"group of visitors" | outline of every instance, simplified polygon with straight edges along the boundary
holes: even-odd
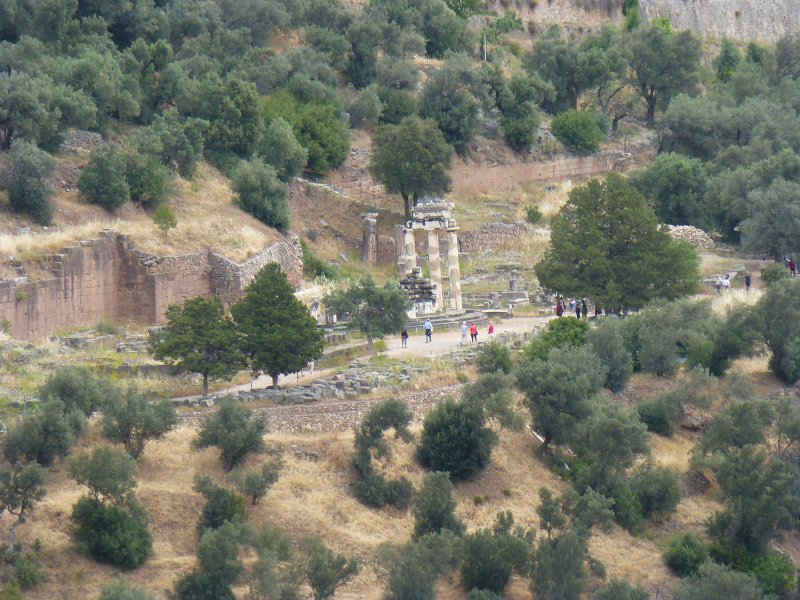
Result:
[[[474,321],[468,328],[466,322],[462,322],[461,327],[461,345],[467,345],[467,333],[470,337],[470,343],[478,343],[478,329]],[[487,333],[490,339],[494,336],[494,326],[492,321],[489,322]]]
[[[717,294],[720,294],[724,291],[729,292],[732,288],[732,282],[729,274],[725,274],[725,276],[718,275],[716,276],[714,286]],[[752,283],[752,277],[750,272],[746,270],[744,277],[745,290],[749,293]]]
[[[467,336],[469,333],[471,343],[478,343],[478,330],[477,325],[473,322],[469,327],[465,321],[461,325],[461,345],[467,345]],[[426,343],[432,343],[433,324],[428,318],[423,325]],[[404,328],[401,333],[401,347],[406,349],[409,336],[407,328]],[[490,339],[492,338],[495,332],[494,324],[490,320],[487,332]]]
[[[577,300],[570,298],[567,304],[567,300],[561,300],[557,302],[555,310],[557,317],[561,317],[568,312],[570,313],[574,312],[577,318],[585,320],[588,318],[588,300],[584,297],[583,299]]]

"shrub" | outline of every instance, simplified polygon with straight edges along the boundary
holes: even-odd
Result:
[[[529,206],[526,210],[526,219],[529,224],[535,224],[540,223],[543,218],[543,214],[537,207],[533,206]]]
[[[464,558],[460,570],[462,583],[469,590],[480,589],[502,595],[514,573],[526,575],[532,539],[532,535],[527,535],[523,532],[512,532],[513,516],[509,513],[499,514],[494,530],[484,529],[464,537]]]
[[[302,568],[313,593],[314,600],[323,600],[333,597],[337,588],[358,572],[358,564],[356,560],[347,558],[344,554],[336,554],[326,547],[321,539],[317,537],[310,537],[302,540],[300,546],[304,557],[302,561]]]
[[[674,471],[665,467],[651,467],[637,473],[633,478],[631,482],[632,489],[639,501],[643,516],[647,518],[655,517],[662,518],[671,514],[676,510],[681,498],[681,487],[678,477]]]
[[[5,583],[3,587],[0,591],[0,600],[24,600],[21,589],[16,583],[10,581]]]
[[[278,180],[276,169],[257,158],[247,161],[242,161],[235,169],[232,174],[232,184],[237,196],[236,201],[241,208],[265,224],[284,232],[288,230],[290,218],[287,197],[288,191],[284,183]]]
[[[436,472],[427,475],[422,486],[414,496],[412,509],[415,519],[413,538],[418,539],[427,534],[450,531],[457,535],[463,535],[466,526],[453,514],[457,503],[452,496],[453,487],[447,474],[442,472]]]
[[[507,346],[495,341],[486,344],[479,350],[476,361],[478,372],[486,374],[494,373],[499,371],[506,374],[511,372],[513,365],[510,351]]]
[[[762,600],[763,594],[758,582],[752,577],[709,561],[702,565],[695,576],[684,580],[679,585],[675,595],[675,600],[729,600],[733,597],[737,600]]]
[[[300,143],[295,136],[291,127],[283,118],[277,117],[269,125],[263,137],[259,153],[266,163],[274,167],[280,180],[287,183],[302,173],[308,159],[308,152]]]
[[[350,122],[352,127],[357,128],[374,126],[378,124],[380,119],[383,108],[380,98],[374,86],[370,86],[361,91],[358,99],[350,106]]]
[[[91,453],[85,453],[71,458],[68,462],[68,468],[70,475],[77,483],[86,487],[91,497],[100,502],[113,504],[119,506],[135,505],[133,490],[136,486],[135,476],[136,470],[136,462],[126,453],[107,446],[95,446]]]
[[[497,442],[497,435],[485,425],[482,407],[448,399],[437,405],[426,417],[417,452],[418,461],[431,470],[448,472],[454,480],[459,481],[470,477],[488,465],[492,448]]]
[[[314,279],[318,277],[322,277],[331,281],[336,280],[339,276],[338,270],[331,264],[321,258],[312,251],[304,240],[300,240],[303,256],[303,270],[304,274],[307,278]]]
[[[262,451],[264,447],[263,436],[266,426],[266,420],[262,417],[253,417],[248,409],[240,405],[232,398],[227,398],[222,401],[219,409],[215,414],[204,421],[195,441],[195,447],[200,449],[212,446],[219,448],[225,470],[230,470],[243,460],[248,454]]]
[[[757,558],[749,572],[758,580],[766,594],[771,594],[780,598],[786,598],[795,590],[796,578],[796,569],[791,559],[787,555],[770,552],[769,554]]]
[[[646,590],[639,586],[634,587],[624,580],[614,578],[607,584],[594,593],[591,600],[646,600],[650,597]]]
[[[193,489],[204,497],[206,502],[202,510],[199,525],[201,533],[208,529],[218,529],[226,523],[237,523],[244,522],[246,518],[246,500],[244,496],[226,488],[216,485],[209,477],[196,477]]]
[[[163,438],[170,431],[175,428],[177,421],[176,411],[172,403],[166,400],[158,403],[152,403],[131,388],[123,396],[114,395],[107,401],[103,411],[101,426],[103,436],[108,440],[115,443],[121,443],[130,456],[134,459],[138,459],[149,441]]]
[[[5,437],[3,452],[5,459],[11,464],[15,464],[20,461],[34,461],[45,467],[51,466],[57,458],[62,458],[68,454],[74,440],[72,429],[64,414],[64,405],[60,402],[51,400],[45,403],[38,412],[24,417],[9,429]]]
[[[598,123],[597,117],[593,112],[572,110],[568,110],[553,118],[551,126],[553,134],[561,143],[574,150],[593,152],[597,150],[604,137],[603,133]]]
[[[110,211],[116,210],[130,200],[130,191],[126,177],[126,162],[124,156],[115,145],[109,144],[98,148],[92,152],[89,162],[80,175],[77,182],[80,192],[91,202],[100,205]]]
[[[380,124],[399,124],[406,118],[417,114],[417,105],[413,96],[406,91],[385,86],[378,86],[377,93],[382,105],[382,111],[379,120]]]
[[[166,204],[160,204],[153,213],[152,219],[155,225],[158,227],[165,239],[167,238],[169,230],[175,228],[177,225],[177,217],[171,208]]]
[[[100,595],[97,600],[154,600],[155,597],[146,590],[142,588],[133,587],[124,580],[118,580],[113,583],[103,586]]]
[[[93,498],[81,498],[73,508],[72,519],[76,526],[76,537],[85,547],[88,552],[95,560],[116,565],[126,569],[133,569],[142,564],[152,553],[152,537],[148,529],[146,521],[142,514],[130,514],[118,506],[107,506]]]
[[[171,184],[169,169],[156,157],[141,154],[135,151],[128,151],[125,160],[125,178],[129,187],[130,199],[146,207],[154,207],[159,205],[169,196]]]
[[[37,223],[48,225],[52,222],[53,210],[52,198],[54,191],[49,181],[58,162],[45,151],[39,149],[35,145],[25,141],[17,140],[13,144],[9,154],[10,174],[8,182],[8,191],[11,210],[20,213],[28,213]]]
[[[238,560],[238,542],[240,535],[239,529],[229,524],[217,529],[209,529],[202,533],[197,551],[199,566],[176,581],[175,586],[175,597],[179,600],[237,600],[230,586],[242,573],[243,565]]]
[[[438,534],[428,534],[399,548],[387,545],[381,546],[380,561],[388,570],[386,600],[435,600],[436,596],[435,584],[439,574],[451,572],[461,560],[462,540],[449,531]]]
[[[250,499],[252,505],[257,505],[259,501],[263,498],[278,479],[281,470],[283,466],[283,462],[281,458],[277,458],[265,463],[260,470],[245,472],[234,472],[234,482],[237,488],[242,494]]]
[[[60,401],[63,405],[66,413],[76,409],[82,412],[87,417],[102,407],[107,397],[112,395],[115,391],[106,380],[96,378],[88,368],[82,367],[67,366],[58,368],[45,382],[39,389],[38,394],[41,399]]]
[[[585,565],[585,561],[587,553],[586,542],[578,533],[571,529],[555,537],[540,538],[532,555],[533,569],[531,588],[537,598],[557,598],[561,600],[579,600],[589,576]]]
[[[581,320],[569,318],[563,318],[549,320],[543,333],[529,343],[523,350],[524,355],[530,359],[546,359],[550,349],[563,346],[578,347],[586,344],[589,330],[589,326],[587,322]]]
[[[633,372],[633,359],[625,344],[622,321],[612,317],[604,317],[598,321],[597,326],[589,331],[587,335],[588,342],[602,363],[608,370],[604,386],[614,392],[622,390],[630,378]]]
[[[706,561],[708,554],[704,545],[698,537],[692,532],[687,532],[672,539],[664,552],[664,559],[666,563],[678,576],[683,577],[691,576],[697,573],[701,565]]]
[[[777,263],[766,265],[762,272],[762,280],[766,288],[778,281],[789,278],[789,270],[781,264]]]
[[[34,586],[42,581],[45,577],[45,573],[40,559],[36,554],[30,553],[14,552],[12,557],[13,567],[13,575],[15,580],[22,589],[27,589]]]
[[[669,408],[662,398],[652,398],[648,400],[642,400],[636,408],[643,423],[647,426],[647,430],[669,438],[675,431],[672,425],[672,417]]]

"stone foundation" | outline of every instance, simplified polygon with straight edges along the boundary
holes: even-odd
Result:
[[[0,321],[9,334],[19,339],[36,340],[66,329],[93,325],[103,320],[125,321],[129,320],[150,323],[162,323],[168,306],[198,295],[209,296],[218,295],[228,307],[237,300],[258,271],[269,262],[278,262],[296,286],[302,279],[302,253],[298,238],[291,233],[285,240],[272,245],[240,265],[209,250],[175,256],[155,256],[136,249],[127,237],[105,230],[97,239],[82,241],[49,257],[53,278],[30,282],[24,277],[0,282]]]

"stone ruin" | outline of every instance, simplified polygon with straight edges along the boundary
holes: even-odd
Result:
[[[404,278],[399,281],[400,285],[407,293],[414,306],[414,312],[420,314],[430,314],[435,312],[437,299],[435,289],[432,283],[422,276],[420,267],[414,267]]]
[[[417,314],[428,314],[448,308],[459,311],[463,309],[459,257],[458,234],[459,229],[451,215],[453,205],[440,199],[419,203],[412,211],[412,218],[403,225],[396,226],[395,232],[397,240],[398,255],[397,260],[398,274],[402,280],[406,280],[418,270],[415,234],[419,230],[427,233],[429,259],[430,283],[433,293],[433,303],[429,302],[426,298],[423,302],[415,304],[411,317],[415,318]],[[449,292],[445,303],[440,248],[440,235],[446,232],[447,248],[447,278],[449,285]]]

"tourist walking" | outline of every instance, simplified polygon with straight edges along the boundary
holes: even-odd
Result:
[[[478,335],[478,330],[476,324],[473,322],[470,327],[469,331],[470,331],[471,342],[477,343]]]
[[[749,293],[751,288],[751,274],[749,271],[745,273],[745,282],[746,292]]]
[[[467,343],[467,337],[469,330],[468,326],[467,326],[466,322],[462,322],[461,327],[461,345],[466,345]]]
[[[731,283],[729,274],[726,274],[725,277],[722,282],[722,285],[725,291],[727,292],[731,291]]]
[[[575,313],[578,320],[582,319],[581,318],[581,307],[580,303],[576,303],[575,306]]]
[[[425,321],[423,328],[424,327],[426,343],[432,343],[432,339],[433,325],[429,319]]]
[[[717,275],[715,281],[715,289],[717,294],[721,293],[721,289],[723,284],[722,279],[720,275]]]
[[[556,306],[555,312],[557,317],[562,317],[564,312],[564,306],[562,301],[559,301]]]
[[[584,297],[581,303],[582,307],[583,318],[584,320],[588,320],[588,306],[587,299],[585,298]]]
[[[401,333],[401,347],[403,348],[407,348],[407,341],[409,337],[409,336],[408,332],[406,328],[404,328]]]
[[[494,326],[492,321],[489,322],[488,331],[488,336],[491,338],[494,334]]]
[[[796,276],[797,266],[797,264],[793,258],[789,258],[788,261],[788,266],[790,270],[792,277]]]

